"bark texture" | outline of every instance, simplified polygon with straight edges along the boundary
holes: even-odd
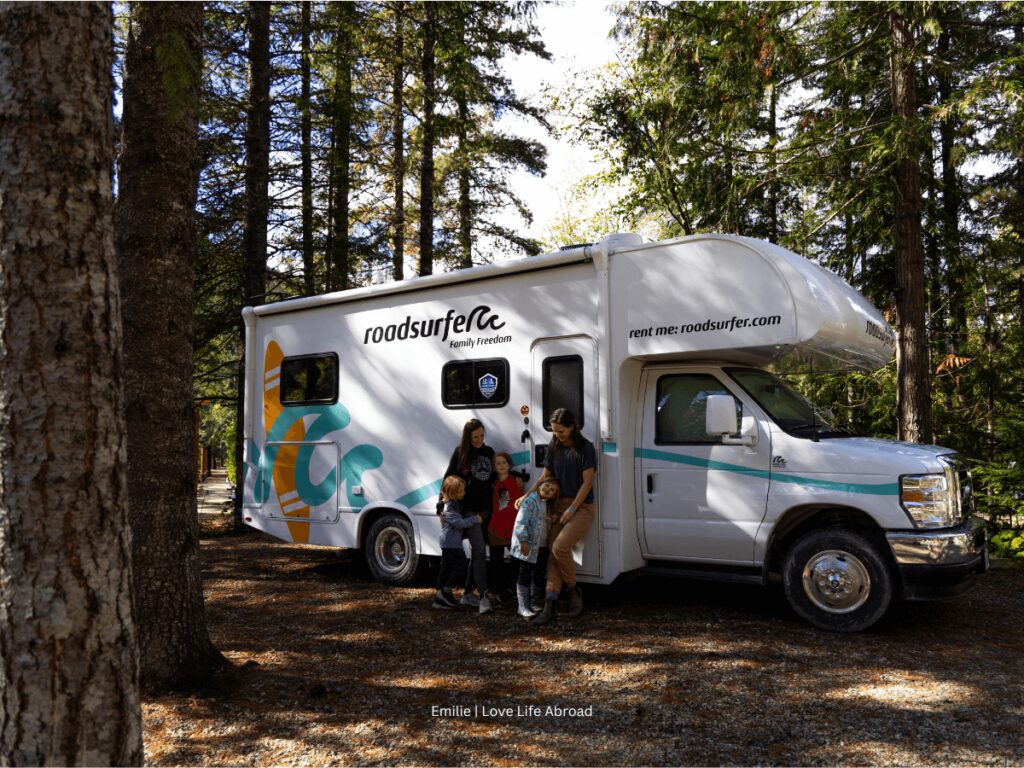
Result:
[[[196,248],[194,220],[199,164],[197,146],[203,9],[201,3],[138,3],[132,3],[125,69],[123,130],[119,168],[120,191],[116,223],[124,328],[124,381],[128,437],[130,522],[133,532],[134,591],[142,685],[156,689],[182,684],[202,676],[217,657],[207,635],[200,569],[192,388],[192,313],[181,309],[193,306],[193,273]]]
[[[895,216],[896,307],[899,328],[897,410],[899,439],[927,443],[932,442],[929,353],[925,319],[926,306],[923,241],[921,223],[921,199],[920,172],[915,148],[914,129],[918,120],[916,100],[916,78],[912,21],[904,14],[910,11],[906,6],[901,10],[890,10],[891,54],[891,91],[894,114],[901,123],[905,136],[895,168],[894,212]]]
[[[110,6],[98,3],[0,3],[0,765],[139,765],[142,759],[136,642],[132,611],[123,403],[119,382],[121,337],[120,304],[112,220],[112,19]]]
[[[433,258],[434,254],[433,233],[434,202],[433,198],[434,170],[434,111],[436,98],[435,71],[436,19],[437,10],[434,2],[423,2],[425,17],[423,28],[424,41],[421,62],[421,72],[423,95],[423,110],[421,128],[422,138],[420,180],[420,190],[419,275],[429,275],[433,273]]]
[[[338,14],[338,26],[335,39],[335,79],[332,110],[333,150],[333,182],[334,186],[332,272],[330,290],[344,290],[350,287],[349,273],[351,268],[349,236],[350,202],[352,184],[350,159],[353,122],[352,27],[355,22],[354,5],[349,3],[341,3],[336,6]]]
[[[246,151],[245,185],[246,189],[246,210],[243,252],[243,305],[262,304],[266,293],[267,228],[269,212],[270,93],[271,64],[270,59],[270,3],[262,1],[250,2],[249,26],[249,100],[245,141]]]
[[[312,295],[316,293],[314,248],[313,241],[313,193],[312,170],[312,121],[311,98],[311,1],[303,0],[301,7],[301,165],[302,229],[303,283],[305,295]]]
[[[393,7],[394,25],[394,44],[392,94],[392,143],[392,179],[394,202],[394,210],[392,227],[393,247],[393,279],[398,282],[404,279],[405,204],[404,197],[405,172],[404,139],[404,84],[405,80],[404,61],[404,26],[402,17],[403,11],[396,3]]]

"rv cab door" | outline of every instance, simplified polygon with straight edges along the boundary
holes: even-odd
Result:
[[[706,398],[716,394],[732,395],[737,404],[737,432],[743,415],[756,414],[756,410],[722,372],[712,368],[659,367],[646,369],[643,379],[641,429],[636,460],[637,493],[642,505],[641,544],[648,559],[707,561],[725,564],[748,565],[753,563],[755,535],[766,511],[769,482],[770,436],[757,418],[757,438],[753,445],[724,444],[722,438],[708,435],[705,430]]]

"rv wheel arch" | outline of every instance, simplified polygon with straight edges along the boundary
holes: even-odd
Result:
[[[415,582],[426,568],[426,558],[417,551],[415,531],[411,519],[397,510],[384,508],[374,511],[371,517],[364,521],[362,543],[366,562],[371,574],[377,581],[390,586],[405,586]]]
[[[865,512],[851,507],[833,506],[807,506],[791,508],[775,523],[768,543],[764,564],[764,579],[767,584],[771,573],[781,576],[786,554],[797,540],[812,531],[830,527],[842,527],[861,532],[873,539],[878,539],[884,543],[882,530],[875,520]]]

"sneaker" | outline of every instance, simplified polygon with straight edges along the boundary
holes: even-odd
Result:
[[[462,597],[459,604],[464,606],[475,607],[473,608],[479,607],[481,603],[480,599],[474,594],[470,592],[466,592]]]
[[[444,601],[437,597],[436,596],[432,603],[431,607],[435,609],[450,610],[454,610],[455,606]]]
[[[453,595],[449,592],[439,588],[435,593],[435,602],[440,602],[451,608],[455,608],[458,604]]]
[[[483,597],[479,599],[479,614],[485,614],[491,612],[493,608],[491,601],[485,594]]]

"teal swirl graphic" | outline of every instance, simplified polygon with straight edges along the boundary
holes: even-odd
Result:
[[[296,462],[296,490],[304,503],[312,507],[322,504],[336,494],[339,478],[345,483],[349,507],[362,507],[364,503],[361,498],[353,495],[352,488],[361,484],[363,473],[383,465],[383,453],[373,445],[357,445],[346,453],[339,463],[339,473],[330,472],[322,482],[315,484],[310,480],[310,467],[316,445],[302,445],[299,449]],[[351,422],[350,414],[341,403],[333,405],[324,405],[288,408],[282,412],[271,428],[263,456],[263,471],[258,477],[253,492],[254,502],[264,504],[270,495],[270,484],[279,448],[275,443],[280,442],[296,422],[309,416],[316,416],[315,420],[307,429],[305,441],[313,442],[322,441],[328,434],[345,429]],[[256,467],[260,467],[260,451],[254,442],[250,442],[250,457]]]

